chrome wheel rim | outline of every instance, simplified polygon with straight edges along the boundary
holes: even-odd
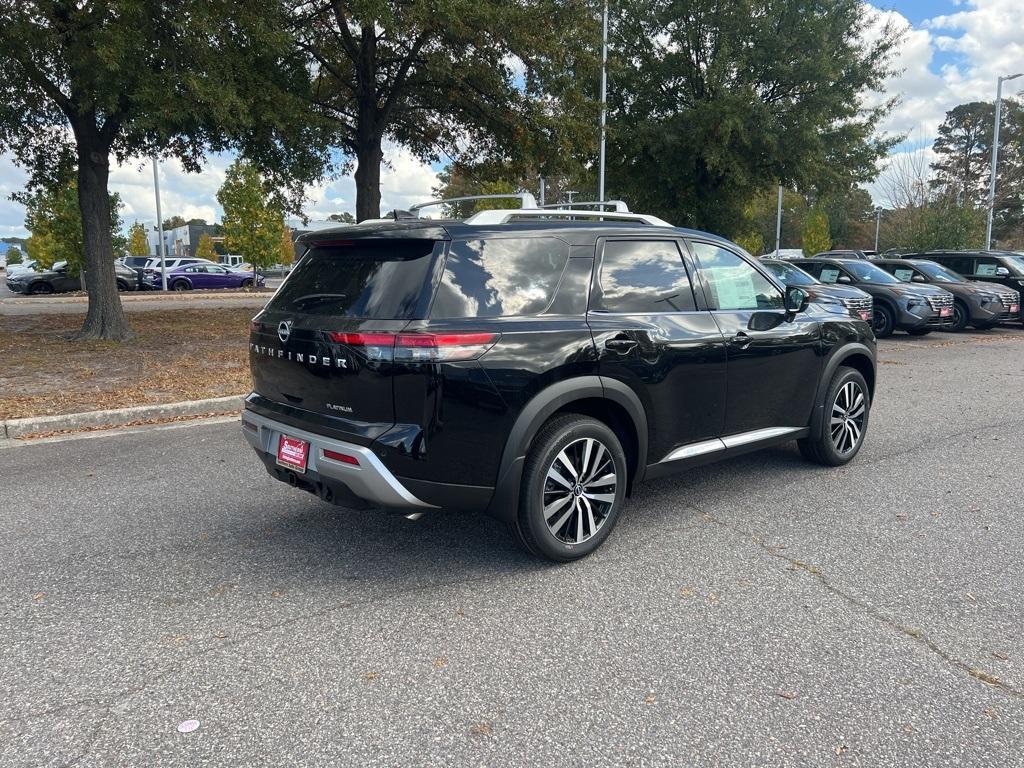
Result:
[[[614,460],[604,444],[593,438],[581,438],[570,443],[557,454],[546,474],[542,495],[542,506],[545,523],[553,536],[561,542],[569,544],[581,544],[596,535],[606,521],[614,505],[618,480]]]
[[[831,439],[835,450],[841,455],[846,455],[856,449],[862,439],[867,412],[867,398],[861,386],[855,381],[847,381],[840,389],[832,405],[830,425]]]

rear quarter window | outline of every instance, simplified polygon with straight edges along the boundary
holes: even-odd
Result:
[[[441,281],[430,312],[431,318],[447,318],[525,316],[539,314],[549,306],[568,259],[569,246],[558,238],[490,238],[452,242]]]

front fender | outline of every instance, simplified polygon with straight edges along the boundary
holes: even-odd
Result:
[[[876,350],[862,341],[845,343],[837,347],[825,362],[815,395],[815,405],[812,415],[811,426],[812,434],[818,434],[824,417],[824,398],[837,369],[852,357],[860,355],[869,361],[872,373],[871,382],[877,382],[877,367]],[[875,385],[870,386],[872,400],[874,399]]]

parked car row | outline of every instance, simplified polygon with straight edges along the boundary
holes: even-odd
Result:
[[[43,295],[81,290],[83,286],[80,274],[71,274],[66,261],[59,261],[48,269],[36,270],[33,262],[33,269],[20,270],[6,276],[6,285],[12,292],[27,295]],[[138,287],[138,279],[135,271],[115,261],[115,275],[119,291],[132,291]]]
[[[766,257],[761,260],[783,283],[802,287],[820,304],[841,304],[865,320],[870,320],[877,338],[885,338],[898,329],[913,335],[924,335],[934,330],[959,331],[969,326],[985,330],[1001,323],[1023,321],[1020,290],[1024,285],[1024,257],[1014,254],[1019,263],[1010,258],[998,268],[989,268],[986,260],[981,276],[977,271],[979,264],[989,258],[951,253],[944,256],[907,254],[897,258],[876,259],[825,257],[783,261]],[[951,262],[971,273],[972,278],[984,276],[990,280],[970,279],[941,262]]]

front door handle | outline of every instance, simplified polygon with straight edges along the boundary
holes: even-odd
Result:
[[[730,342],[741,349],[744,349],[748,347],[752,341],[752,338],[742,331],[733,336]]]
[[[637,346],[638,342],[632,339],[621,337],[617,337],[608,340],[604,343],[606,348],[621,353],[625,353]]]

